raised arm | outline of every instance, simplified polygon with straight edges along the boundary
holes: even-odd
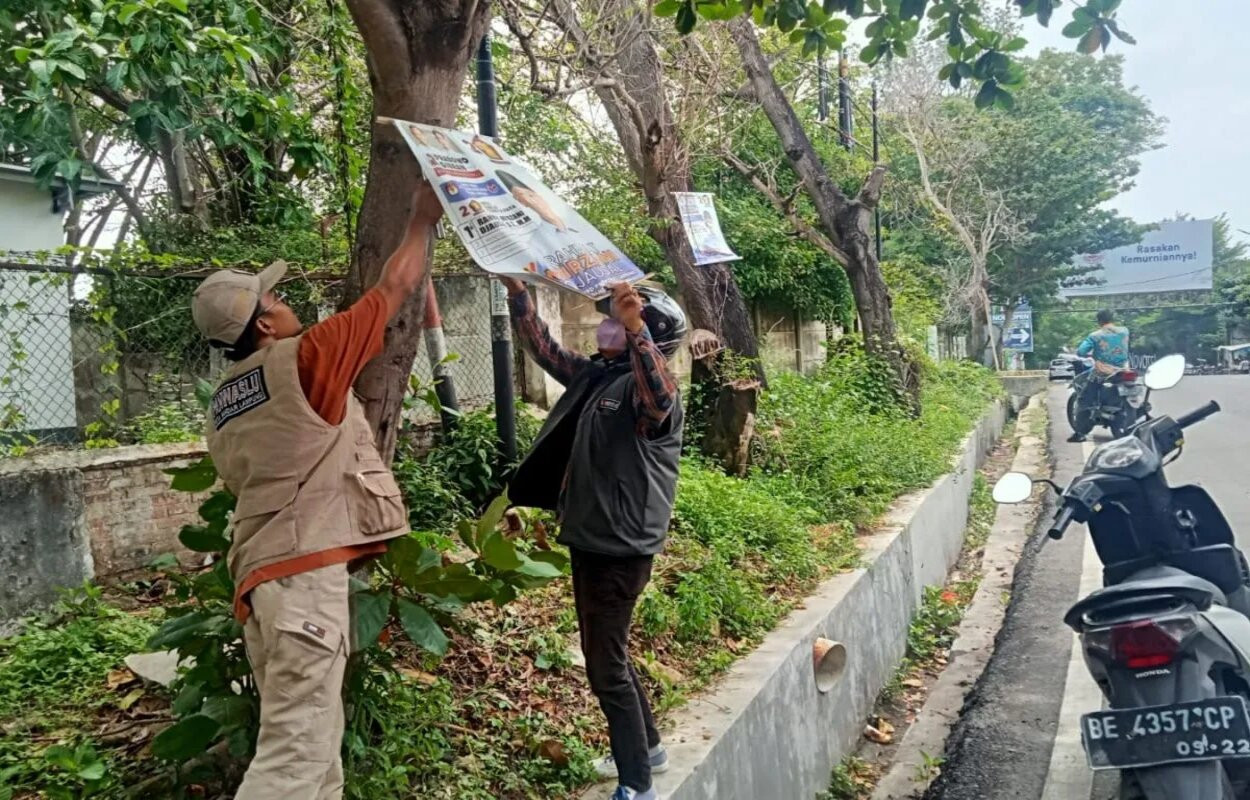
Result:
[[[667,419],[676,400],[677,390],[664,356],[656,346],[642,318],[642,301],[636,290],[626,283],[615,287],[612,306],[615,314],[625,327],[628,352],[635,381],[637,410],[646,432],[653,432],[659,429]]]
[[[443,210],[433,187],[423,180],[413,199],[413,208],[403,240],[386,262],[376,287],[382,292],[387,304],[388,319],[393,319],[405,301],[425,280],[429,273],[431,265],[430,255],[434,232],[434,226],[442,216]]]
[[[514,278],[503,278],[509,297],[510,312],[515,332],[523,348],[538,364],[542,369],[563,385],[567,386],[579,371],[590,364],[590,358],[564,347],[552,337],[546,323],[539,317],[524,283]]]

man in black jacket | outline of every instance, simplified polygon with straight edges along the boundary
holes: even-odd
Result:
[[[650,577],[654,555],[662,551],[671,515],[679,466],[683,417],[679,392],[666,364],[686,333],[685,317],[676,303],[659,291],[621,284],[614,290],[607,317],[597,331],[598,353],[589,358],[560,346],[539,317],[523,284],[508,279],[511,313],[519,341],[540,366],[566,387],[512,481],[509,493],[514,504],[558,510],[561,521],[559,541],[570,548],[575,602],[589,681],[608,722],[612,754],[597,765],[602,776],[620,778],[613,800],[658,800],[650,776],[667,768],[668,761],[643,688],[629,658],[628,639],[633,610]]]

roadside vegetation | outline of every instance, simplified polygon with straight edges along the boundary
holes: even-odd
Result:
[[[890,375],[859,350],[836,348],[827,364],[810,377],[779,376],[763,398],[754,468],[745,479],[728,476],[693,454],[684,459],[668,549],[639,605],[633,653],[661,714],[678,706],[745,653],[826,576],[855,567],[857,529],[868,526],[896,495],[926,485],[949,467],[950,456],[992,398],[1001,391],[990,372],[964,362],[927,366],[919,419],[873,400]],[[164,560],[155,570],[121,587],[83,587],[48,613],[28,620],[18,634],[0,642],[0,798],[121,797],[122,788],[150,781],[149,796],[220,796],[240,775],[256,722],[245,660],[231,650],[232,621],[222,617],[228,587],[220,586],[221,570],[208,568],[186,573]],[[566,798],[592,779],[589,760],[607,746],[591,695],[576,664],[576,623],[565,579],[522,585],[492,602],[440,602],[427,606],[447,641],[413,623],[402,602],[396,615],[383,610],[347,685],[350,720],[345,745],[349,797]],[[467,414],[429,453],[401,452],[396,471],[406,492],[415,529],[404,548],[439,562],[473,564],[474,553],[456,532],[481,512],[496,532],[514,529],[511,542],[517,556],[563,566],[555,523],[544,515],[524,511],[518,521],[493,516],[486,503],[501,489],[489,411]],[[141,683],[121,660],[148,645],[198,652],[201,663],[221,657],[216,684],[202,673],[186,671],[170,692]],[[189,535],[207,548],[221,508],[207,507],[205,524]],[[482,548],[471,568],[489,572],[497,544]],[[379,568],[388,581],[403,570],[393,558]],[[523,438],[533,437],[539,420],[523,415]],[[197,619],[204,627],[199,634],[174,636]],[[379,584],[360,590],[372,598]]]

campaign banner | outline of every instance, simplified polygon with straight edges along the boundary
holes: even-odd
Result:
[[[696,265],[703,265],[741,259],[731,249],[725,240],[720,227],[712,193],[674,192],[685,231],[693,252]]]
[[[1061,287],[1060,296],[1065,297],[1095,296],[1212,289],[1213,274],[1214,222],[1209,220],[1181,220],[1162,223],[1156,229],[1146,232],[1138,243],[1093,254],[1078,255],[1073,261],[1074,266],[1092,270],[1076,279],[1073,284]]]
[[[571,290],[595,299],[609,295],[613,283],[641,281],[645,274],[621,251],[523,165],[489,137],[398,120],[391,120],[417,159],[427,180],[433,185],[455,231],[476,263],[488,272]]]
[[[1002,345],[1005,350],[1020,352],[1033,352],[1033,331],[1032,308],[1027,305],[1020,305],[1014,310],[1009,328],[1002,335]],[[995,328],[1001,330],[1005,321],[1005,313],[1000,310],[995,310],[990,320]]]

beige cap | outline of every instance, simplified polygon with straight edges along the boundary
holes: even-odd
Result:
[[[197,328],[209,342],[222,347],[231,347],[241,338],[253,316],[264,293],[271,290],[283,277],[287,270],[287,262],[279,260],[272,263],[259,273],[250,273],[237,270],[222,270],[209,276],[195,290],[192,301],[192,315]]]

